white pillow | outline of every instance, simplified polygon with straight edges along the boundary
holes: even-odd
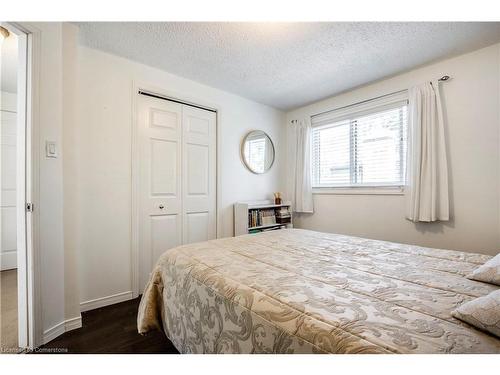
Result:
[[[465,322],[468,323],[477,328],[490,333],[500,338],[500,289],[490,293],[488,295],[477,298],[462,305],[452,312],[452,316]]]
[[[494,257],[484,264],[480,266],[476,269],[469,275],[467,275],[467,278],[478,281],[480,281],[497,285],[500,285],[500,253]]]

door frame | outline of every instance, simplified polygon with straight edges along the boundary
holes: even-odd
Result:
[[[131,217],[131,287],[133,299],[139,297],[139,232],[140,210],[140,171],[139,138],[138,107],[139,91],[143,91],[155,95],[181,102],[187,105],[192,105],[205,108],[209,110],[215,111],[216,115],[216,222],[216,238],[221,238],[221,219],[220,215],[221,211],[221,193],[220,188],[221,184],[220,149],[220,132],[219,130],[221,111],[219,106],[196,97],[187,96],[181,93],[165,89],[145,82],[137,81],[132,81],[132,117],[131,178],[132,182]]]
[[[20,48],[19,63],[25,74],[19,74],[17,92],[17,119],[18,129],[17,174],[25,177],[17,179],[17,207],[18,279],[18,346],[23,349],[34,349],[40,344],[42,335],[41,326],[42,317],[41,312],[40,285],[39,230],[39,213],[38,209],[39,195],[39,94],[39,84],[40,50],[41,32],[32,23],[16,22],[2,22],[0,23],[18,36]],[[29,202],[34,206],[33,210],[28,212],[25,205]]]

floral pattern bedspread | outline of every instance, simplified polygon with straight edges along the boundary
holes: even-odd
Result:
[[[500,340],[452,317],[450,312],[459,305],[497,289],[497,286],[466,279],[465,275],[492,257],[484,255],[435,249],[297,229],[289,229],[215,240],[182,246],[166,251],[158,261],[142,297],[138,315],[138,331],[143,334],[152,329],[162,329],[181,353],[500,353]]]

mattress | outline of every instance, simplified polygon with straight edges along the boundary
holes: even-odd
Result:
[[[465,275],[492,257],[486,255],[428,248],[297,229],[289,229],[215,240],[182,246],[166,251],[158,260],[141,300],[138,316],[138,331],[143,334],[153,329],[161,329],[181,353],[500,353],[500,340],[452,317],[450,312],[461,304],[496,290],[497,286],[466,279]]]

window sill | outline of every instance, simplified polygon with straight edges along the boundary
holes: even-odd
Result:
[[[404,195],[404,187],[397,186],[393,187],[389,186],[384,186],[382,187],[352,187],[324,188],[313,188],[313,194],[316,195]]]

